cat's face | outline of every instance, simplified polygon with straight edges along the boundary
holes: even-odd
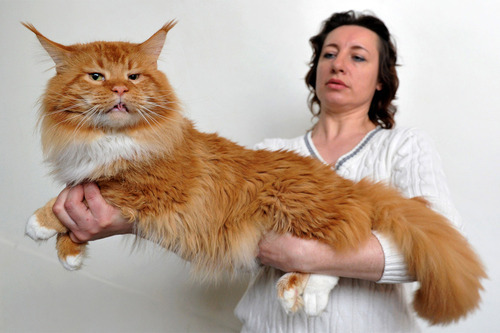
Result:
[[[176,111],[177,100],[164,74],[157,70],[157,60],[164,42],[166,34],[173,24],[167,24],[143,44],[120,42],[98,42],[65,46],[53,42],[47,39],[31,26],[27,25],[37,36],[56,64],[57,73],[50,81],[43,101],[42,114],[42,121],[48,121],[54,126],[72,128],[78,131],[90,131],[101,130],[107,132],[114,132],[153,126],[165,119],[169,119],[169,113]]]
[[[73,53],[70,66],[58,70],[58,75],[51,80],[45,101],[49,108],[48,112],[59,113],[56,118],[63,117],[65,122],[74,126],[114,129],[129,128],[153,123],[169,111],[169,98],[172,98],[172,91],[168,85],[163,74],[157,70],[156,63],[143,55],[137,46],[123,43],[109,43],[101,42],[86,45],[77,49]]]

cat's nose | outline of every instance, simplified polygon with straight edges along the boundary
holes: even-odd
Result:
[[[122,85],[118,86],[114,86],[112,89],[112,91],[116,93],[120,96],[122,96],[126,91],[127,93],[128,89],[126,86]]]

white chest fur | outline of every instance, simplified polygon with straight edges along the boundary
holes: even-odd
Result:
[[[73,142],[69,144],[61,150],[53,150],[48,152],[47,156],[47,160],[53,167],[53,172],[57,180],[67,184],[75,184],[94,177],[96,170],[107,166],[116,161],[121,159],[132,160],[141,156],[146,152],[145,148],[130,137],[123,135],[105,135],[88,142]]]

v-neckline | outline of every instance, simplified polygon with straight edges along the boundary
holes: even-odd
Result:
[[[363,138],[353,149],[339,157],[336,162],[334,166],[333,166],[335,170],[339,170],[341,166],[360,152],[366,145],[376,133],[382,129],[379,125],[377,127],[366,134]],[[312,140],[312,131],[308,131],[304,136],[304,140],[307,148],[310,154],[315,158],[326,164],[329,164],[323,158],[318,151]]]

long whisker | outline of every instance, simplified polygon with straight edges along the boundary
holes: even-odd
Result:
[[[92,118],[97,114],[100,113],[101,109],[96,105],[95,105],[89,109],[86,111],[85,111],[81,120],[77,125],[73,133],[74,133],[75,136],[79,130],[85,125],[89,123]]]
[[[80,117],[80,115],[78,114],[72,114],[71,116],[59,122],[54,124],[49,128],[48,127],[48,131],[51,131],[58,128],[61,124],[72,121],[75,119]]]
[[[70,117],[58,123],[61,123],[66,122],[74,119],[80,117],[82,113],[74,111],[80,108],[88,106],[84,103],[80,102],[64,108],[53,111],[46,112],[40,109],[40,113],[39,117],[38,122],[39,123],[45,119],[45,118],[62,113],[68,113],[66,112],[73,113]]]
[[[148,117],[155,120],[157,124],[158,123],[159,125],[159,122],[157,118],[162,119],[169,121],[173,121],[178,122],[180,121],[178,119],[174,117],[170,117],[159,113],[154,111],[149,108],[145,106],[142,106],[142,110],[147,112]]]
[[[156,118],[152,116],[150,110],[149,110],[143,106],[143,107],[137,109],[137,110],[140,115],[148,124],[153,131],[158,135],[157,130],[157,129],[154,125],[153,127],[154,124],[159,125],[160,123]]]
[[[53,111],[47,112],[41,111],[40,114],[40,118],[44,118],[55,114],[67,112],[74,112],[74,110],[79,109],[86,106],[86,104],[82,103],[78,103],[62,109],[60,109]]]

